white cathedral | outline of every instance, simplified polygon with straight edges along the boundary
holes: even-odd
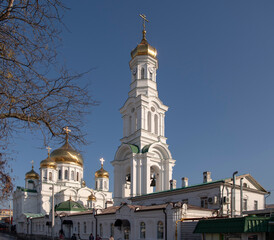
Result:
[[[25,175],[25,187],[18,187],[13,196],[14,218],[17,228],[17,232],[22,234],[56,236],[61,228],[64,232],[66,237],[70,238],[73,233],[80,235],[82,239],[88,239],[89,233],[98,234],[104,239],[108,239],[111,235],[118,239],[187,239],[185,234],[191,234],[198,220],[203,217],[226,216],[241,216],[245,210],[255,210],[264,208],[267,191],[249,174],[212,181],[210,172],[203,172],[201,184],[189,186],[187,177],[182,178],[181,186],[176,186],[176,182],[172,177],[175,162],[168,148],[165,135],[165,114],[168,108],[158,97],[156,77],[158,67],[157,50],[147,42],[144,26],[142,39],[135,49],[131,51],[130,69],[131,73],[130,89],[127,100],[120,110],[123,120],[123,136],[119,147],[112,162],[114,169],[114,197],[109,190],[109,174],[103,167],[103,159],[101,159],[101,168],[95,173],[96,189],[88,188],[83,179],[83,160],[81,155],[70,146],[68,139],[68,129],[66,128],[67,137],[64,145],[48,154],[48,158],[40,162],[40,176],[33,169]],[[55,205],[56,221],[52,230],[50,213],[52,208],[52,199]],[[183,231],[184,227],[182,223],[190,221],[187,230]],[[199,235],[191,236],[191,239],[200,239]],[[234,180],[234,192],[232,191]]]

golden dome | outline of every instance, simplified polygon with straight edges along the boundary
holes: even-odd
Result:
[[[156,58],[157,54],[157,50],[148,43],[146,39],[146,32],[147,31],[143,30],[143,38],[140,44],[139,43],[135,49],[131,51],[131,55],[132,59],[137,56],[142,55],[148,55],[154,58]]]
[[[32,170],[26,173],[25,175],[25,179],[39,179],[39,174],[37,173],[33,170],[33,166],[32,165]]]
[[[96,201],[96,198],[94,194],[92,192],[90,196],[88,196],[88,200],[91,201]]]
[[[99,170],[95,172],[95,178],[109,178],[109,174],[105,169],[104,171],[103,164],[101,164],[101,169],[99,169]]]
[[[83,159],[80,153],[75,150],[69,145],[68,141],[66,141],[64,145],[61,147],[53,151],[50,155],[51,159],[57,163],[64,163],[75,164],[81,166],[83,166]]]
[[[47,159],[46,157],[46,159],[41,161],[40,164],[40,168],[49,168],[56,169],[57,167],[57,166],[56,162],[51,159],[49,155]]]

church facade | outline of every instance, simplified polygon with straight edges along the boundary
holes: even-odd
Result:
[[[172,176],[175,161],[170,153],[165,135],[165,114],[169,108],[159,99],[156,79],[158,66],[157,50],[149,44],[146,38],[146,32],[144,27],[142,40],[131,53],[130,67],[131,73],[130,89],[127,100],[120,110],[123,121],[123,137],[112,162],[114,169],[114,193],[109,192],[109,175],[103,168],[103,159],[100,170],[95,173],[96,186],[94,190],[85,186],[83,179],[83,161],[81,155],[74,150],[68,143],[68,134],[65,144],[60,148],[52,152],[40,165],[40,176],[33,170],[26,174],[26,183],[25,188],[18,188],[14,194],[14,213],[18,233],[58,237],[58,233],[61,229],[69,239],[73,234],[80,235],[82,239],[88,239],[90,232],[107,240],[111,235],[116,239],[201,239],[199,234],[193,234],[193,230],[200,219],[207,218],[237,216],[241,216],[245,210],[263,209],[265,205],[265,196],[268,192],[249,174],[237,176],[220,180],[212,180],[210,172],[203,172],[201,184],[189,186],[187,177],[182,178],[182,183],[178,186]],[[55,223],[53,229],[51,216],[52,196],[54,196],[55,210]],[[50,188],[54,187],[54,192]]]
[[[84,180],[83,171],[84,163],[81,154],[71,147],[68,141],[68,130],[66,127],[66,140],[64,145],[50,153],[49,148],[48,149],[48,157],[44,160],[40,162],[40,175],[34,171],[33,166],[31,171],[27,172],[25,176],[25,187],[17,187],[17,188],[13,195],[14,216],[14,221],[17,227],[17,232],[27,232],[28,230],[26,224],[27,216],[48,216],[52,211],[52,204],[54,204],[56,212],[60,211],[69,213],[73,212],[86,211],[93,208],[100,209],[113,205],[112,192],[109,191],[109,174],[103,167],[104,160],[100,159],[101,163],[101,167],[95,174],[95,189],[87,187]],[[70,209],[63,209],[64,202],[75,202],[74,207]]]

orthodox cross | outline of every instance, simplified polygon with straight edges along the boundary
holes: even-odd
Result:
[[[32,170],[34,167],[33,165],[34,163],[33,159],[30,163],[32,164]]]
[[[65,131],[66,135],[66,142],[68,142],[68,135],[70,131],[71,133],[71,131],[68,127],[68,126],[62,129]]]
[[[143,20],[143,29],[145,32],[145,22],[150,22],[145,18],[147,17],[143,14],[139,14],[139,15]]]
[[[100,158],[101,165],[103,168],[103,164],[105,160],[102,158]]]
[[[51,149],[49,145],[48,147],[45,148],[48,150],[48,156],[50,156],[50,151]]]

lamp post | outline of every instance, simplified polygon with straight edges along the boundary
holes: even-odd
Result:
[[[55,219],[54,203],[54,184],[51,185],[53,186],[49,188],[52,190],[52,222],[51,226],[52,230],[52,239],[54,240],[54,233]]]
[[[9,232],[11,232],[11,199],[9,202]]]
[[[233,184],[232,193],[231,198],[232,196],[231,203],[231,217],[235,217],[235,186],[236,178],[236,174],[238,174],[238,171],[235,171],[233,174]]]

